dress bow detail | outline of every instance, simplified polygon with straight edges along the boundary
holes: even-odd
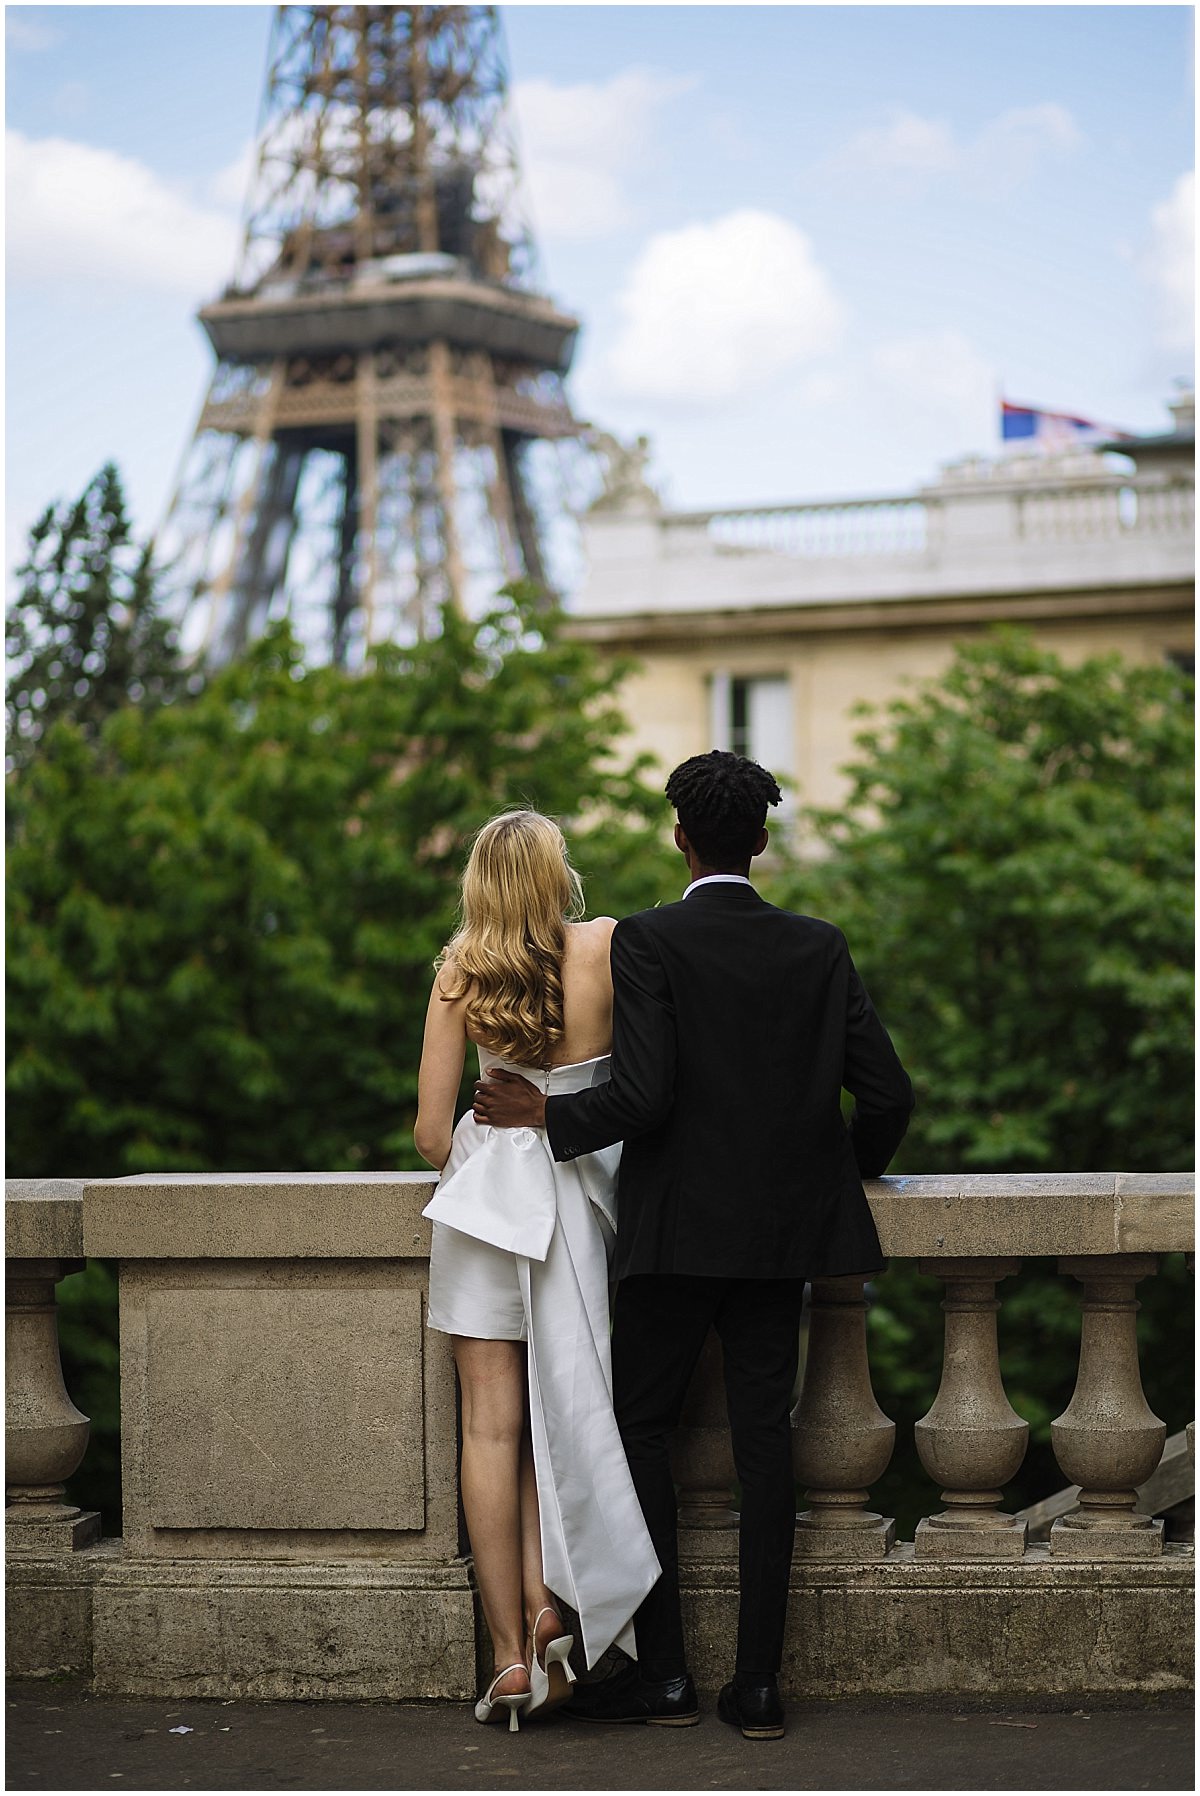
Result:
[[[558,1211],[553,1164],[541,1133],[529,1128],[499,1129],[464,1121],[455,1136],[455,1151],[434,1197],[422,1213],[427,1217],[498,1248],[542,1263],[546,1259]],[[484,1139],[473,1148],[464,1138],[474,1127]]]

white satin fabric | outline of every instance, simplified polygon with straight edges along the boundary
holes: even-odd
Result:
[[[615,1225],[615,1192],[619,1145],[563,1164],[553,1161],[543,1131],[503,1130],[477,1124],[469,1112],[458,1125],[436,1195],[423,1212],[436,1223],[513,1255],[525,1316],[532,1443],[539,1499],[544,1578],[549,1588],[577,1612],[589,1669],[614,1642],[635,1657],[632,1616],[661,1573],[631,1480],[612,1409],[608,1268]],[[578,1090],[608,1081],[609,1057],[536,1072],[480,1051],[481,1072],[496,1064],[520,1074],[551,1095]]]

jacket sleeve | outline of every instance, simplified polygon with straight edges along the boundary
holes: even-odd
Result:
[[[882,1175],[905,1134],[915,1102],[911,1082],[851,960],[849,964],[843,1084],[857,1099],[850,1125],[851,1142],[861,1177],[868,1178]]]
[[[648,931],[633,917],[618,923],[612,937],[610,951],[613,986],[613,1039],[610,1083],[586,1090],[546,1099],[546,1133],[555,1160],[568,1160],[654,1128],[665,1119],[674,1101],[676,1062],[676,1018],[668,982]]]

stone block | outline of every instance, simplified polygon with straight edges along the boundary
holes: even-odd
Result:
[[[1055,1522],[1050,1529],[1050,1549],[1055,1558],[1064,1560],[1118,1562],[1131,1561],[1139,1563],[1159,1558],[1164,1548],[1164,1522],[1160,1519],[1143,1520],[1121,1527],[1107,1526],[1092,1522],[1077,1510]]]
[[[1176,1251],[1195,1251],[1195,1214],[1194,1181],[1179,1174],[1123,1174],[1118,1175],[1116,1245],[1121,1252],[1154,1254]]]
[[[93,1686],[97,1694],[276,1700],[463,1700],[475,1694],[475,1634],[470,1567],[463,1560],[441,1567],[318,1564],[146,1562],[126,1560],[99,1579],[94,1596]]]
[[[84,1250],[87,1255],[134,1260],[289,1259],[304,1258],[428,1259],[432,1227],[420,1214],[437,1186],[433,1174],[380,1172],[353,1174],[157,1174],[88,1182],[84,1190]]]
[[[36,1678],[69,1675],[90,1676],[92,1663],[92,1601],[94,1585],[104,1568],[119,1559],[119,1542],[103,1542],[82,1551],[44,1558],[7,1554],[5,1572],[5,1634],[6,1672],[9,1677]]]
[[[948,1524],[937,1516],[921,1519],[915,1531],[914,1556],[918,1561],[935,1560],[948,1562],[1013,1560],[1021,1558],[1026,1548],[1026,1524],[1018,1519],[986,1527]]]
[[[881,1562],[895,1546],[896,1532],[894,1520],[882,1517],[869,1526],[842,1529],[809,1524],[805,1512],[797,1517],[794,1553],[796,1559],[828,1563],[859,1564]]]
[[[234,1289],[160,1289],[150,1293],[147,1309],[149,1460],[149,1521],[154,1528],[419,1529],[425,1524],[422,1412],[422,1321],[420,1293],[404,1289],[304,1290],[244,1286]]]
[[[854,1566],[794,1561],[780,1686],[786,1699],[963,1695],[1015,1697],[1184,1691],[1192,1688],[1194,1643],[1193,1562],[1189,1552],[1170,1546],[1159,1561],[1128,1565],[1058,1563],[1043,1546],[1008,1564],[919,1564],[910,1545],[900,1545],[880,1564]],[[700,1689],[717,1689],[732,1671],[737,1627],[737,1566],[681,1560],[681,1587],[690,1666]]]
[[[98,1512],[76,1510],[74,1514],[62,1513],[39,1515],[35,1505],[12,1505],[7,1508],[5,1516],[5,1554],[36,1558],[52,1557],[57,1554],[77,1552],[94,1544],[100,1539],[101,1520]],[[56,1509],[67,1510],[69,1506],[57,1504]]]
[[[416,1260],[123,1262],[120,1269],[122,1528],[127,1552],[136,1558],[331,1561],[362,1558],[442,1563],[459,1553],[455,1375],[449,1338],[423,1328],[427,1268]],[[287,1487],[294,1479],[307,1498],[294,1503]],[[245,1522],[185,1518],[244,1515]],[[423,1466],[423,1520],[418,1507]]]
[[[83,1253],[83,1201],[84,1181],[62,1180],[6,1180],[5,1185],[5,1258],[35,1260],[55,1259],[79,1261]]]

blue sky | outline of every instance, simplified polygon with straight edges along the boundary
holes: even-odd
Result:
[[[1159,429],[1173,378],[1190,373],[1192,168],[1191,12],[1183,6],[842,7],[504,7],[529,194],[548,288],[585,321],[571,388],[577,411],[609,429],[653,437],[656,473],[673,502],[696,505],[909,490],[957,454],[994,450],[996,392],[1133,429]],[[268,7],[7,7],[8,178],[8,561],[45,501],[77,490],[107,456],[123,467],[140,529],[157,525],[212,364],[193,310],[228,278],[264,70],[271,11]]]

